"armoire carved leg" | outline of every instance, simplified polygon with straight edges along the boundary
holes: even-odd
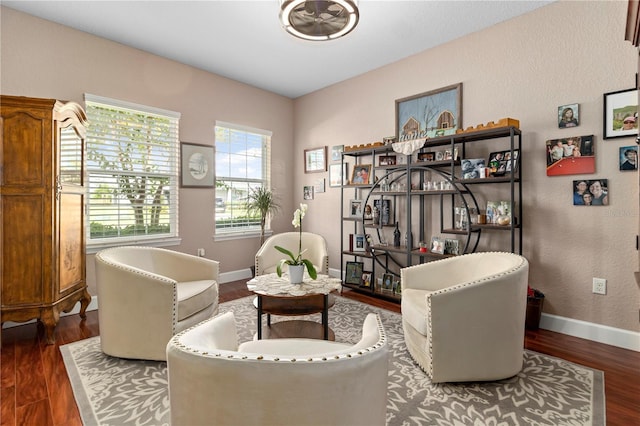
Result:
[[[55,329],[59,320],[60,313],[55,306],[51,308],[44,311],[40,319],[45,331],[45,339],[47,344],[55,344]]]
[[[86,288],[85,288],[82,294],[81,301],[80,299],[81,305],[79,314],[82,319],[86,319],[86,310],[91,301],[91,296]]]

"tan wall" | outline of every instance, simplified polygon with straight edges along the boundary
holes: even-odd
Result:
[[[546,293],[545,313],[636,331],[640,330],[638,322],[639,294],[633,275],[639,269],[635,241],[638,219],[638,189],[636,172],[619,172],[617,158],[619,146],[635,145],[634,137],[606,140],[602,138],[603,93],[634,87],[638,51],[624,37],[626,2],[557,2],[517,18],[298,99],[295,103],[295,138],[299,150],[322,145],[351,145],[376,141],[395,133],[395,100],[463,81],[463,120],[465,128],[507,116],[519,119],[523,133],[523,162],[524,254],[531,262],[530,284]],[[549,139],[594,134],[597,158],[596,173],[592,175],[546,177],[545,141]],[[330,247],[332,268],[339,268],[339,214],[325,216],[327,211],[339,212],[340,189],[330,188],[309,203],[311,217],[327,219],[313,222],[312,230],[326,235]],[[602,207],[572,206],[572,181],[579,178],[608,178],[610,188],[610,205]],[[581,125],[574,129],[558,129],[556,118],[558,105],[580,103]],[[600,296],[591,293],[592,276],[608,279],[608,295]],[[303,175],[298,169],[296,188],[312,183],[319,175]]]
[[[186,142],[213,145],[215,120],[220,120],[273,131],[273,185],[279,194],[285,211],[292,211],[291,191],[292,171],[283,165],[292,163],[293,100],[277,95],[135,49],[3,7],[1,11],[1,94],[63,99],[83,103],[83,93],[89,93],[180,112],[180,140]],[[185,188],[180,190],[179,228],[182,244],[174,249],[194,254],[198,248],[206,248],[206,257],[221,261],[221,273],[252,267],[255,253],[259,247],[258,238],[213,242],[213,216],[214,194],[213,190]],[[95,295],[93,256],[89,256],[87,269],[90,293]],[[290,218],[280,217],[274,223],[275,230],[284,231],[290,229]]]

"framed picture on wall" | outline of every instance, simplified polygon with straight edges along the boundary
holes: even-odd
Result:
[[[604,139],[609,139],[621,137],[633,136],[638,134],[638,89],[627,89],[619,91],[607,93],[604,94],[603,123],[603,135]]]
[[[558,107],[558,128],[564,128],[575,127],[579,125],[579,104],[574,104],[563,105]]]
[[[327,148],[325,145],[324,147],[304,150],[305,169],[304,167],[305,174],[306,173],[323,172],[327,170]]]
[[[331,161],[334,162],[341,161],[342,157],[342,154],[344,150],[344,145],[335,145],[337,146],[332,146],[331,151]]]
[[[609,204],[609,190],[608,179],[595,179],[591,180],[573,180],[573,205],[588,206],[604,206]]]
[[[189,143],[180,143],[181,155],[181,186],[187,188],[212,188],[214,185],[214,150],[213,146]]]
[[[396,100],[396,135],[398,143],[427,137],[431,138],[454,134],[457,129],[462,129],[462,82],[438,89]]]
[[[348,163],[336,164],[331,164],[329,167],[329,187],[339,187],[348,184],[348,176],[347,172],[348,168]]]
[[[637,163],[638,155],[638,146],[624,146],[619,148],[619,170],[623,171],[638,170],[638,161]]]

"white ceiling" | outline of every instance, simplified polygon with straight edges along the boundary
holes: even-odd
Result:
[[[279,26],[279,0],[243,1],[56,1],[2,1],[2,5],[217,74],[292,98],[298,97],[377,68],[525,13],[547,4],[552,1],[450,1],[359,0],[360,22],[353,32],[340,39],[322,42],[303,41],[290,36]]]

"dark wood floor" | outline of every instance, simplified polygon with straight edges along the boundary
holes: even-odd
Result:
[[[99,335],[97,311],[91,311],[85,320],[81,320],[77,314],[62,318],[56,330],[56,345],[45,345],[42,332],[35,323],[3,330],[1,354],[0,425],[57,426],[82,425],[59,349],[60,345]],[[544,330],[526,332],[526,348],[604,371],[605,375],[606,414],[608,425],[640,425],[640,353]],[[249,295],[244,282],[237,282],[220,285],[220,301],[224,302]],[[354,291],[345,290],[342,295],[379,307],[399,312],[401,307],[394,303],[372,298]]]

